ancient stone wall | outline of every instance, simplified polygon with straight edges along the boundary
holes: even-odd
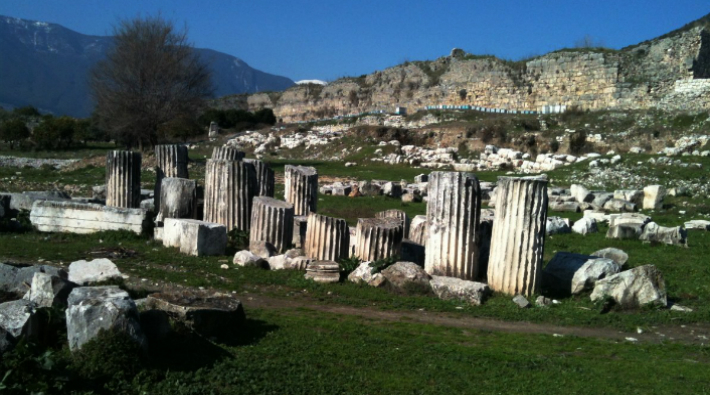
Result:
[[[560,50],[522,62],[504,61],[491,56],[460,55],[443,57],[429,62],[409,62],[356,78],[344,78],[324,86],[312,84],[295,86],[279,94],[265,93],[249,95],[245,108],[253,111],[263,108],[273,108],[276,116],[284,122],[291,122],[329,118],[380,110],[391,112],[398,106],[406,107],[411,113],[428,106],[453,106],[466,105],[505,110],[540,111],[546,106],[563,106],[584,109],[640,109],[656,107],[666,108],[663,99],[673,95],[671,102],[677,108],[707,108],[704,104],[690,103],[686,97],[673,96],[676,81],[694,79],[710,78],[710,33],[702,27],[694,27],[625,48],[620,51],[596,48],[580,48]]]

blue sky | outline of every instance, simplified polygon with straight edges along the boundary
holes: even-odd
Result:
[[[513,60],[571,46],[587,34],[608,47],[619,48],[658,36],[710,13],[710,0],[548,0],[475,0],[461,1],[342,0],[319,1],[291,0],[42,0],[0,0],[0,15],[57,23],[84,34],[109,35],[116,20],[159,13],[179,26],[188,25],[190,40],[198,47],[210,48],[239,57],[255,68],[295,79],[318,79],[331,80],[344,76],[357,76],[395,65],[407,60],[425,60],[447,55],[454,46],[476,54],[490,54]]]

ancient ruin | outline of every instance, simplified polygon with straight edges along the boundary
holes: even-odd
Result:
[[[290,248],[293,237],[294,215],[293,205],[289,203],[268,197],[264,196],[258,196],[253,199],[251,226],[249,240],[250,244],[258,242],[266,242],[272,245],[277,253],[284,253]]]
[[[492,290],[512,295],[519,294],[528,296],[539,292],[543,262],[548,197],[547,192],[548,181],[544,178],[534,177],[515,178],[509,177],[499,177],[495,204],[496,210],[492,233],[490,255],[488,265],[488,283]]]
[[[336,261],[349,256],[350,235],[350,231],[345,220],[326,216],[314,213],[310,213],[307,219],[304,250],[306,256],[318,260],[323,260]]]
[[[481,193],[478,179],[472,174],[452,172],[432,172],[429,178],[429,201],[427,205],[427,220],[428,232],[425,267],[428,273],[434,275],[455,277],[467,280],[472,280],[479,277],[478,268],[478,226],[480,219]]]
[[[110,151],[106,157],[106,206],[125,208],[136,208],[140,206],[141,153],[129,151]]]
[[[248,232],[250,226],[252,202],[256,192],[256,178],[253,166],[241,161],[215,160],[208,160],[206,170],[204,220],[208,222],[213,222],[225,225],[228,231],[235,229]]]
[[[312,167],[296,166],[286,165],[284,178],[285,188],[285,200],[294,205],[295,215],[307,215],[311,212],[316,212],[318,189],[318,175],[316,169]]]
[[[399,255],[401,251],[401,245],[403,237],[403,228],[402,221],[396,218],[362,218],[358,219],[355,252],[354,254],[362,260],[367,261],[375,261]]]

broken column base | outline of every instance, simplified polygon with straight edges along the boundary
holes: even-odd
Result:
[[[180,251],[185,254],[197,256],[216,255],[224,255],[227,242],[227,234],[225,225],[195,220],[166,218],[163,233],[163,245],[167,247],[179,247]]]

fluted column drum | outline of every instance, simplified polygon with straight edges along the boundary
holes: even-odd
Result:
[[[374,261],[400,255],[403,236],[403,228],[402,221],[396,218],[362,218],[358,220],[356,234],[357,241],[355,248],[355,255],[364,261]]]
[[[316,212],[317,201],[318,197],[318,175],[316,169],[311,167],[285,165],[285,200],[294,205],[295,215],[307,215],[311,212]]]
[[[274,171],[270,168],[268,164],[262,161],[254,159],[244,159],[244,161],[252,164],[255,168],[257,183],[257,196],[263,196],[274,197],[275,181],[275,176]]]
[[[154,200],[156,209],[160,208],[161,191],[160,193],[163,178],[168,177],[189,179],[188,170],[188,151],[186,146],[182,145],[156,145],[155,150],[156,164],[155,168],[156,174],[156,181],[154,191]]]
[[[495,218],[493,222],[490,252],[488,266],[488,283],[492,290],[512,295],[519,294],[529,296],[539,291],[540,279],[543,263],[545,233],[548,203],[547,188],[548,181],[544,178],[534,177],[513,178],[509,177],[499,177],[496,193]]]
[[[427,241],[428,237],[428,229],[426,217],[425,215],[417,215],[411,220],[409,234],[409,239],[414,242],[424,246],[426,246]]]
[[[213,148],[212,156],[211,159],[216,160],[224,160],[241,161],[245,157],[245,153],[243,151],[239,151],[238,149],[227,146],[223,146],[221,147],[217,147]]]
[[[481,193],[478,179],[473,174],[456,172],[433,172],[429,175],[428,190],[427,217],[428,235],[425,256],[425,270],[432,275],[455,277],[466,280],[473,280],[479,277],[478,266],[478,236],[477,231],[479,222]]]
[[[252,203],[256,190],[256,180],[253,166],[241,161],[219,160],[208,160],[206,168],[204,214],[204,221],[218,223],[225,225],[228,232],[235,228],[247,232],[250,227]]]
[[[260,241],[270,243],[274,248],[277,253],[281,254],[286,252],[290,248],[293,237],[294,215],[293,205],[284,201],[263,196],[254,198],[252,209],[252,218],[250,227],[250,244]]]
[[[312,213],[308,217],[307,222],[304,252],[307,257],[319,260],[327,260],[336,261],[349,257],[350,232],[346,220]]]
[[[136,208],[140,207],[141,188],[140,182],[141,174],[141,161],[142,157],[140,153],[129,151],[112,151],[107,153],[106,162],[106,205],[111,207],[132,208]]]
[[[388,210],[376,213],[375,218],[395,218],[401,220],[403,225],[403,238],[409,238],[410,223],[409,218],[405,212],[401,210],[395,209]]]
[[[156,222],[160,227],[166,218],[193,219],[197,219],[197,188],[196,181],[182,178],[167,177],[162,179],[161,184],[160,193],[161,193],[159,210],[156,218]]]

